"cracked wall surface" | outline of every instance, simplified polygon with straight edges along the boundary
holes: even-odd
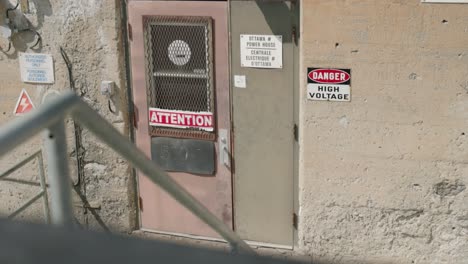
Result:
[[[302,3],[301,51],[302,55],[301,79],[302,85],[300,109],[300,162],[298,251],[313,255],[313,259],[336,262],[407,263],[466,263],[468,256],[468,193],[465,188],[468,181],[468,149],[467,144],[468,122],[468,76],[468,4],[422,4],[419,0],[359,1],[304,1]],[[309,101],[306,97],[306,67],[324,67],[351,68],[351,103]]]
[[[122,22],[120,0],[105,0],[101,1],[89,0],[80,1],[66,0],[29,0],[29,10],[23,13],[18,9],[9,13],[15,19],[22,21],[41,34],[43,40],[38,47],[31,48],[35,40],[33,35],[26,33],[17,34],[12,39],[12,48],[7,52],[8,40],[0,38],[1,51],[0,56],[0,124],[19,118],[12,115],[14,106],[22,88],[27,90],[36,106],[40,106],[45,94],[67,90],[71,88],[124,135],[129,137],[127,95],[125,75],[125,64],[122,41]],[[128,164],[118,155],[106,146],[86,129],[78,129],[80,150],[76,151],[75,139],[75,128],[72,120],[67,120],[67,132],[71,177],[74,184],[74,196],[75,216],[83,227],[100,230],[127,231],[131,230],[136,220],[135,208],[131,205],[133,188],[131,178],[132,173]],[[18,52],[47,53],[53,55],[55,72],[55,83],[51,85],[26,84],[21,82],[18,60]],[[0,200],[9,202],[1,202],[0,210],[3,215],[7,214],[34,193],[35,187],[8,182],[0,182]],[[4,170],[28,155],[41,148],[41,140],[40,136],[31,140],[22,147],[1,159],[0,170]],[[19,219],[38,221],[43,220],[41,203],[36,202],[33,207],[20,216]],[[110,101],[99,92],[100,83],[105,80],[115,81],[115,92]],[[15,177],[37,180],[37,171],[32,164],[19,171]],[[16,1],[0,1],[0,23],[4,23],[5,9],[13,7]],[[71,63],[73,84],[70,84],[66,65],[59,49],[63,48]],[[81,160],[77,165],[77,154]]]

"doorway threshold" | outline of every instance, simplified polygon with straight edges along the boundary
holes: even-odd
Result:
[[[153,230],[151,229],[141,228],[140,231],[165,236],[182,238],[199,241],[203,241],[226,244],[226,247],[228,243],[223,239],[218,238],[208,237],[193,235],[174,232],[169,232]],[[260,242],[254,241],[244,240],[248,245],[253,247],[254,249],[263,248],[279,249],[284,250],[292,251],[294,247],[287,245],[283,245],[271,243]]]

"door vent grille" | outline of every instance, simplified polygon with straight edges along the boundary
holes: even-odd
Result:
[[[161,16],[149,16],[144,18],[144,27],[147,97],[149,107],[171,110],[198,112],[209,112],[213,114],[213,120],[217,120],[214,109],[213,65],[212,46],[212,20],[208,17],[183,17]],[[216,135],[212,132],[202,131],[194,128],[188,128],[180,129],[154,126],[150,126],[150,135],[214,140]]]

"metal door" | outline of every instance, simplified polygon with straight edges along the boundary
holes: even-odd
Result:
[[[177,181],[217,216],[232,228],[232,183],[230,167],[230,126],[228,68],[228,45],[227,6],[226,2],[180,1],[131,1],[128,6],[131,35],[130,43],[133,98],[137,115],[135,133],[137,146],[162,167]],[[217,237],[213,231],[140,173],[138,173],[139,186],[141,223],[142,228],[161,232],[185,234],[209,237]]]
[[[293,19],[298,8],[287,1],[258,1],[230,0],[230,10],[231,62],[231,73],[246,78],[246,88],[233,88],[234,154],[235,167],[234,180],[235,230],[243,239],[289,247],[293,246],[293,209],[294,137],[294,105],[295,83],[294,68],[297,62],[294,53],[296,46],[293,30]],[[244,67],[241,62],[241,38],[242,34],[282,36],[282,67],[274,69]]]

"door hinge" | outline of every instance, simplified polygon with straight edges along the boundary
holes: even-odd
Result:
[[[298,217],[296,213],[293,213],[292,222],[293,222],[293,226],[297,231],[298,227]]]
[[[134,128],[138,128],[138,122],[139,118],[138,120],[139,117],[138,112],[138,108],[134,107],[133,110],[133,124]]]
[[[294,9],[295,8],[297,4],[297,0],[291,0],[292,9]]]
[[[127,24],[128,34],[128,39],[132,41],[133,40],[132,31],[132,27],[130,23]]]
[[[143,211],[143,201],[141,197],[139,197],[138,200],[138,204],[140,211]]]
[[[291,37],[295,45],[297,46],[297,29],[295,25],[293,25],[291,31]]]
[[[299,137],[298,133],[299,133],[297,124],[294,124],[293,131],[294,140],[297,142],[298,140],[298,135]]]

